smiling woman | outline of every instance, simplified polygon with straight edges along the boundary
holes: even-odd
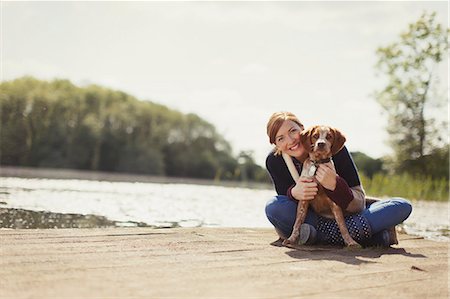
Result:
[[[360,181],[357,171],[350,154],[345,146],[338,152],[333,155],[332,161],[319,165],[314,178],[301,177],[295,181],[292,177],[287,165],[281,154],[286,154],[293,158],[295,168],[300,174],[308,153],[301,141],[303,125],[293,113],[287,112],[275,112],[270,118],[267,124],[267,132],[270,143],[275,145],[274,151],[267,156],[266,165],[278,195],[268,202],[266,209],[266,214],[269,220],[274,226],[281,240],[285,240],[287,236],[291,235],[295,220],[298,201],[306,201],[313,200],[318,192],[319,184],[324,188],[327,196],[345,212],[349,213],[360,210],[366,206],[365,193]],[[360,243],[365,246],[376,245],[389,246],[397,243],[394,226],[404,221],[411,212],[411,205],[406,200],[399,198],[389,200],[377,201],[371,204],[360,214],[347,216],[346,221],[351,223],[349,228],[351,232],[362,232],[368,225],[370,232],[359,238]],[[342,238],[334,220],[325,219],[313,211],[309,210],[298,241],[304,244],[311,244],[317,242],[337,244],[342,244]]]
[[[304,152],[302,148],[298,146],[299,139],[298,141],[299,132],[305,129],[301,122],[297,119],[295,115],[289,112],[276,112],[269,121],[267,128],[267,133],[271,144],[276,144],[276,154],[279,154],[284,151],[292,156],[304,155]],[[299,150],[298,154],[295,152]]]

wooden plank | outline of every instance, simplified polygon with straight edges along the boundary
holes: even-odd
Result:
[[[337,248],[321,248],[311,247],[296,249],[268,245],[276,238],[272,229],[199,228],[154,229],[147,228],[110,228],[104,229],[16,230],[0,230],[0,298],[104,298],[108,297],[123,298],[209,298],[214,297],[277,298],[373,298],[448,298],[448,242],[436,242],[406,235],[400,235],[400,245],[387,249],[365,249],[353,251]]]

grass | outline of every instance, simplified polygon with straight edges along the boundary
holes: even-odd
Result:
[[[441,201],[449,201],[449,182],[446,178],[438,179],[433,179],[430,177],[415,177],[407,174],[395,175],[376,174],[371,178],[361,174],[361,180],[367,195],[381,197],[385,196],[394,197],[401,197],[416,200]]]

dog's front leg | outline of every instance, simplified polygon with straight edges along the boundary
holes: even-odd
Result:
[[[341,208],[338,206],[333,202],[331,208],[336,221],[342,236],[347,247],[352,248],[350,249],[357,248],[361,248],[361,245],[356,242],[350,235],[348,229],[346,225],[344,216]]]
[[[299,201],[298,205],[297,210],[296,220],[294,224],[292,233],[291,233],[290,237],[283,242],[283,245],[298,245],[298,241],[300,233],[300,228],[303,223],[305,219],[309,204],[309,201]]]

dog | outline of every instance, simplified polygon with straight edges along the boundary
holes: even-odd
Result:
[[[308,153],[308,158],[304,161],[301,176],[315,179],[314,177],[317,169],[321,163],[333,162],[331,157],[342,149],[346,140],[345,136],[337,129],[326,126],[315,126],[302,132],[300,136],[300,141]],[[309,201],[299,201],[296,218],[291,236],[282,244],[287,245],[297,245],[300,234],[300,228],[305,219],[309,205],[311,205],[316,213],[327,218],[336,219],[337,224],[347,247],[352,248],[362,248],[350,235],[344,220],[344,213],[341,208],[330,199],[326,194],[323,187],[318,182],[318,192],[313,200]],[[283,154],[283,156],[291,173],[296,173],[298,178],[298,173],[294,165],[290,156]],[[297,177],[293,179],[297,182]]]

